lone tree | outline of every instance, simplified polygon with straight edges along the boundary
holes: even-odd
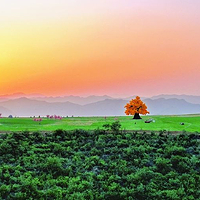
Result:
[[[139,114],[145,115],[150,113],[149,112],[148,110],[147,112],[147,107],[145,103],[143,103],[139,96],[136,96],[136,98],[131,100],[130,102],[125,105],[126,111],[125,109],[125,114],[128,115],[134,115],[133,119],[141,119],[140,115]]]

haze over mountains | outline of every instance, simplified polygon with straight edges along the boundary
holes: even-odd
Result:
[[[16,93],[18,94],[0,96],[0,112],[4,116],[12,115],[15,116],[44,116],[48,114],[52,115],[55,114],[65,116],[115,116],[124,115],[124,108],[125,104],[135,96],[124,98],[114,98],[106,95],[102,96],[90,96],[86,97],[74,96],[52,97],[47,97],[43,95],[37,94],[31,94],[27,95],[22,93]],[[182,95],[160,95],[149,98],[141,98],[146,104],[151,115],[164,115],[187,114],[195,114],[200,113],[200,96]]]
[[[162,98],[169,99],[174,98],[179,99],[183,99],[188,102],[191,103],[196,104],[200,104],[200,96],[186,95],[175,95],[177,94],[167,95],[162,94],[160,95],[159,95],[151,97],[151,99],[157,99]]]

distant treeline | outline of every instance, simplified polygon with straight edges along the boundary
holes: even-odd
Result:
[[[151,133],[151,134],[132,132],[126,133],[119,131],[119,126],[111,126],[109,131],[105,130],[86,131],[80,130],[69,131],[59,130],[51,133],[37,132],[31,133],[27,132],[6,134],[0,134],[0,199],[20,199],[24,200],[33,199],[76,199],[80,200],[85,199],[108,199],[112,200],[123,199],[136,199],[140,200],[151,199],[157,200],[166,199],[177,200],[200,199],[200,192],[199,188],[200,182],[200,134],[188,134],[170,135],[161,133],[159,134]]]

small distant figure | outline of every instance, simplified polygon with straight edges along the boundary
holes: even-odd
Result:
[[[72,114],[72,119],[74,117]]]
[[[13,116],[11,115],[9,115],[8,118],[13,118]]]
[[[56,120],[57,119],[62,120],[62,116],[57,116]]]
[[[0,118],[2,118],[2,113],[0,113]]]
[[[42,121],[42,118],[34,118],[33,121],[40,122]]]

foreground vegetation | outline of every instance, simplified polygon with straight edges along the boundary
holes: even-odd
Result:
[[[0,118],[0,132],[11,131],[53,131],[57,129],[71,130],[78,129],[90,130],[94,130],[98,128],[101,128],[103,124],[107,123],[111,123],[117,120],[122,124],[122,129],[127,130],[149,130],[158,131],[162,130],[171,131],[183,131],[196,133],[194,132],[200,132],[200,115],[183,115],[179,116],[143,116],[141,120],[133,120],[131,116],[109,117],[72,117],[64,118],[61,120],[56,120],[52,119],[42,118],[42,121],[33,121],[33,118]],[[150,123],[148,124],[144,123],[144,121],[152,118],[155,122]],[[180,125],[183,121],[184,125]]]
[[[159,134],[151,133],[151,134],[119,131],[119,126],[110,126],[111,130],[107,131],[103,130],[88,131],[80,130],[68,131],[60,130],[50,133],[45,133],[35,132],[31,134],[29,132],[5,134],[0,134],[0,198],[5,199],[78,199],[137,199],[141,200],[150,199],[160,199],[187,200],[200,199],[200,193],[199,189],[200,181],[200,159],[199,134],[183,134],[177,135],[163,134],[162,130]],[[118,125],[117,122],[113,125]]]

